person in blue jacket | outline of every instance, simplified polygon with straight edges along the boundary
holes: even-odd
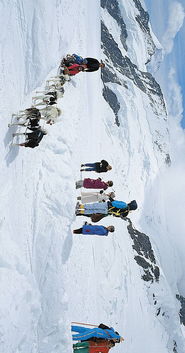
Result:
[[[108,215],[112,215],[117,217],[124,218],[128,215],[130,211],[136,210],[138,206],[136,200],[134,200],[127,204],[126,202],[115,200],[111,197],[109,197],[109,201],[107,202],[97,203],[85,204],[81,204],[77,203],[76,210],[76,215],[79,216],[84,215],[82,216],[87,216],[95,214],[99,214],[103,217],[102,218]],[[99,221],[101,218],[100,216]]]
[[[72,337],[74,341],[77,340],[83,341],[88,340],[92,338],[97,338],[111,340],[118,343],[124,339],[119,335],[119,334],[117,331],[116,333],[112,327],[105,329],[99,328],[101,327],[90,328],[79,326],[73,326],[72,324],[71,330],[74,332],[78,332],[77,334],[73,334]]]
[[[73,231],[74,234],[84,234],[104,236],[108,236],[109,231],[110,232],[114,232],[115,229],[114,226],[111,226],[105,227],[101,225],[96,225],[88,224],[86,221],[85,223],[81,228],[74,230]]]

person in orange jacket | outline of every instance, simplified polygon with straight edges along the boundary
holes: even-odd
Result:
[[[89,341],[89,353],[108,353],[111,348],[115,346],[115,344],[113,340],[97,340],[97,342],[91,341]]]

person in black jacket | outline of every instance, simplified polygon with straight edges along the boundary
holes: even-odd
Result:
[[[86,66],[85,71],[87,72],[91,72],[96,71],[100,68],[104,68],[105,66],[105,64],[101,62],[100,62],[96,59],[95,58],[91,58],[87,57],[86,59],[85,57],[86,62]]]
[[[39,146],[40,141],[42,140],[43,136],[47,134],[46,130],[45,130],[40,127],[38,129],[33,131],[34,132],[28,133],[15,133],[14,132],[13,137],[16,136],[25,135],[26,139],[24,143],[16,144],[13,145],[28,147],[33,148],[37,146]]]
[[[18,144],[14,144],[14,145],[27,147],[32,148],[34,148],[38,146],[40,144],[35,140],[28,140],[23,143]]]
[[[101,160],[101,162],[90,163],[82,164],[81,163],[81,167],[80,171],[94,171],[98,173],[106,172],[112,169],[112,165],[111,167],[106,160]]]

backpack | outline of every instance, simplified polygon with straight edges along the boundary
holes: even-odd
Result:
[[[127,203],[126,203],[122,201],[115,201],[117,200],[111,202],[111,206],[112,206],[119,209],[124,209],[128,207]]]
[[[111,207],[110,209],[109,207],[108,214],[112,215],[116,217],[119,217],[123,219],[126,217],[127,217],[128,213],[129,213],[129,209],[128,208],[122,209],[118,209],[115,207]]]
[[[92,214],[91,217],[91,221],[95,223],[99,222],[102,218],[106,217],[108,215],[102,214]]]

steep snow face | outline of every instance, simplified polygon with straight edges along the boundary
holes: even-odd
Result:
[[[163,172],[166,166],[170,166],[170,151],[169,128],[165,103],[160,87],[153,77],[147,71],[147,54],[155,54],[147,48],[147,38],[151,38],[151,42],[156,45],[158,51],[154,56],[158,55],[158,65],[161,47],[151,30],[148,21],[148,16],[141,6],[140,1],[120,1],[118,5],[119,9],[112,7],[112,11],[118,11],[119,17],[121,11],[125,28],[125,42],[123,46],[120,40],[120,19],[118,23],[116,14],[111,13],[103,0],[102,4],[102,47],[106,68],[102,73],[103,87],[103,96],[108,104],[105,109],[106,123],[111,135],[119,141],[123,149],[121,153],[117,145],[117,156],[124,155],[125,166],[117,168],[125,172],[124,178],[122,172],[118,182],[125,189],[134,190],[136,197],[140,202],[140,214],[141,218],[128,225],[128,231],[133,241],[132,245],[135,252],[134,259],[143,270],[142,279],[148,282],[148,300],[154,308],[153,314],[161,324],[161,332],[165,329],[167,334],[164,351],[169,352],[184,352],[184,338],[182,333],[178,315],[180,306],[176,299],[176,294],[182,306],[180,314],[182,323],[183,299],[179,294],[179,277],[175,272],[180,265],[179,261],[175,270],[171,264],[177,261],[178,246],[175,246],[166,221],[165,205],[163,201],[163,185],[162,180],[164,176]],[[146,234],[141,234],[134,226],[134,222],[136,227],[142,227]],[[111,115],[117,126],[117,130],[112,126]],[[153,255],[149,254],[153,247]],[[169,264],[169,258],[174,259]]]
[[[115,121],[117,125],[124,124],[126,119],[123,116],[122,110],[125,104],[123,101],[130,101],[130,105],[129,109],[133,111],[136,105],[136,111],[139,116],[138,118],[142,126],[145,122],[149,129],[148,133],[153,141],[152,149],[156,151],[155,158],[165,160],[167,164],[170,162],[169,151],[169,142],[167,118],[165,104],[160,87],[150,73],[148,73],[145,65],[145,71],[140,70],[143,54],[146,53],[146,48],[144,51],[145,35],[146,31],[142,32],[137,29],[138,24],[135,18],[135,6],[130,1],[128,5],[123,7],[130,10],[130,14],[124,13],[124,20],[127,24],[125,32],[125,39],[127,46],[133,50],[139,62],[138,67],[132,60],[132,54],[128,55],[120,41],[117,29],[120,25],[114,12],[114,17],[109,10],[108,12],[103,1],[102,3],[102,43],[103,53],[107,64],[106,69],[102,71],[102,79],[104,84],[103,93],[104,97],[107,101],[114,112],[115,116]],[[126,33],[128,32],[127,28],[132,28],[131,32],[135,31],[135,39],[142,49],[142,56],[141,49],[137,50],[131,37],[127,38]],[[146,23],[145,13],[143,9],[143,21],[139,22]],[[141,130],[140,139],[146,131],[146,128]],[[146,113],[143,116],[142,106]],[[146,143],[142,146],[145,150]],[[117,7],[111,10],[117,11]],[[141,110],[138,112],[138,105]],[[151,34],[147,30],[147,35]],[[131,98],[131,92],[133,92],[133,96]],[[139,8],[141,13],[141,6]]]
[[[66,124],[63,119],[61,127],[50,127],[49,135],[40,148],[35,150],[20,149],[11,146],[13,128],[6,130],[12,114],[21,109],[32,106],[31,91],[45,81],[47,75],[53,67],[57,67],[60,58],[68,52],[78,51],[83,53],[82,48],[86,48],[86,20],[87,8],[84,2],[52,1],[26,1],[0,2],[2,28],[0,44],[1,48],[1,87],[0,91],[1,99],[1,202],[1,217],[0,226],[1,230],[0,265],[1,290],[0,305],[0,351],[8,353],[34,352],[59,352],[63,349],[71,351],[71,340],[70,325],[65,317],[67,302],[64,281],[63,265],[67,259],[72,242],[70,226],[72,220],[75,201],[71,198],[74,191],[73,169],[71,157],[72,150],[76,137],[73,133],[76,125],[72,114],[67,116]],[[79,41],[80,25],[84,35],[77,48],[75,44]],[[77,30],[75,38],[73,28],[73,20]],[[67,127],[66,133],[61,133],[61,129],[65,130],[65,123]],[[68,343],[68,338],[70,342],[68,348],[64,348]],[[56,74],[56,68],[50,75]],[[79,119],[79,111],[75,116]],[[70,90],[72,94],[73,85]]]

